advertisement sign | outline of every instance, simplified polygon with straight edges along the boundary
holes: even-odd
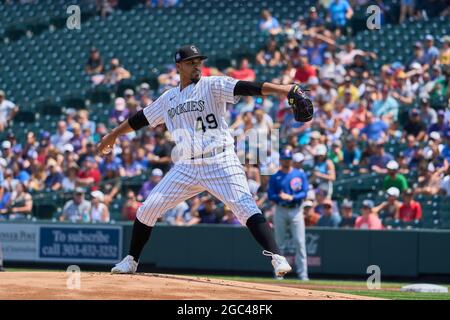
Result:
[[[39,256],[38,257],[40,261],[84,263],[98,263],[105,264],[118,262],[121,258],[122,252],[122,228],[118,226],[74,225],[42,225],[40,229]]]
[[[0,245],[3,251],[3,259],[13,261],[35,261],[37,258],[39,235],[39,227],[38,225],[14,223],[0,223]]]
[[[48,225],[4,222],[6,223],[0,223],[0,245],[3,250],[3,260],[8,261],[51,262],[86,263],[101,264],[111,264],[120,261],[122,254],[122,230],[121,226],[99,225],[69,224],[71,225],[58,224]]]

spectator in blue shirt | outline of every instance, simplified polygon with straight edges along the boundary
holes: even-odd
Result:
[[[118,171],[122,164],[122,160],[118,157],[115,156],[115,152],[113,151],[104,156],[104,157],[99,165],[99,169],[102,175],[105,175],[108,170],[117,171]]]
[[[327,44],[321,42],[321,40],[315,37],[311,37],[313,38],[309,41],[308,41],[310,45],[306,47],[308,58],[309,61],[311,65],[322,66],[324,61],[324,55],[327,50],[328,46]]]
[[[413,46],[413,57],[412,57],[407,61],[406,65],[408,69],[412,69],[411,68],[415,62],[416,63],[420,64],[420,66],[424,65],[426,63],[426,59],[424,53],[424,51],[421,42],[415,42]]]
[[[59,167],[54,163],[51,163],[49,167],[49,173],[45,181],[45,188],[54,191],[60,190],[62,186],[62,181],[64,177],[60,171]]]
[[[261,31],[266,32],[272,35],[275,35],[281,32],[282,30],[278,21],[276,18],[272,17],[271,13],[267,10],[263,10],[261,14],[262,19],[261,19],[259,23],[259,27]]]
[[[361,151],[358,147],[356,143],[356,140],[352,137],[347,140],[346,145],[343,152],[344,154],[344,160],[343,160],[345,165],[348,166],[352,165],[355,166],[359,165],[361,158]]]
[[[293,137],[297,139],[298,144],[305,145],[309,143],[310,139],[312,122],[303,123],[295,120],[292,108],[288,107],[285,116],[284,116],[280,130],[280,135],[281,139],[285,139],[287,140]]]
[[[450,130],[448,130],[446,134],[446,144],[442,150],[441,155],[441,156],[449,162],[450,162]]]
[[[333,213],[333,203],[331,199],[325,199],[322,205],[323,205],[323,213],[317,223],[317,226],[324,227],[331,227],[335,228],[339,227],[340,221],[341,223],[341,218],[339,214],[337,214]]]
[[[317,31],[323,28],[325,24],[324,20],[318,15],[317,10],[315,7],[310,7],[308,16],[305,20],[305,24],[308,30],[314,29],[312,30]]]
[[[0,210],[2,209],[6,209],[8,206],[11,199],[11,192],[8,192],[1,184],[0,187]],[[1,214],[0,216],[1,218]]]
[[[26,184],[29,180],[30,180],[31,176],[25,169],[24,170],[23,163],[13,162],[12,169],[13,167],[13,172],[16,179],[21,182]]]
[[[169,7],[177,5],[182,2],[180,1],[182,0],[146,0],[146,6],[149,7]]]
[[[434,41],[434,37],[432,35],[428,34],[425,38],[424,55],[424,59],[426,64],[433,65],[439,56],[439,52],[438,48],[433,45]]]
[[[223,210],[224,210],[224,215],[221,221],[222,224],[230,225],[234,225],[239,226],[241,225],[239,221],[232,211],[229,207],[225,206]]]
[[[200,223],[213,224],[218,223],[220,222],[219,217],[220,216],[219,211],[216,206],[214,198],[210,197],[205,200],[205,201],[203,205],[199,208],[198,213],[200,220],[199,224]]]
[[[384,119],[388,120],[397,121],[398,119],[398,114],[400,105],[398,101],[393,97],[391,93],[387,87],[383,87],[381,91],[382,94],[381,99],[373,101],[372,110],[374,116]]]
[[[384,140],[386,136],[386,133],[388,129],[388,125],[383,121],[382,120],[378,120],[374,117],[372,113],[368,112],[366,118],[366,123],[365,127],[362,128],[359,135],[360,135],[361,139],[365,141],[375,141]]]
[[[376,145],[376,153],[369,158],[369,168],[373,171],[377,173],[384,174],[386,174],[388,171],[386,167],[387,163],[392,160],[395,160],[393,156],[385,151],[384,144],[382,141],[378,141]]]
[[[353,11],[350,5],[347,0],[334,0],[328,8],[328,13],[327,20],[331,20],[332,27],[340,29],[345,27],[348,21],[353,15]]]
[[[409,163],[418,149],[418,144],[414,136],[410,134],[406,136],[406,148],[403,150],[403,154],[407,161]]]

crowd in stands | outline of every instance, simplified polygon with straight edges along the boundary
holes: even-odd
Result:
[[[394,61],[373,73],[366,64],[371,59],[377,59],[377,54],[358,49],[352,41],[340,46],[336,41],[353,15],[352,5],[357,1],[334,0],[326,10],[321,3],[295,22],[280,21],[267,10],[262,12],[260,21],[254,25],[269,36],[268,44],[254,55],[243,58],[236,65],[220,70],[206,62],[202,69],[203,76],[227,75],[240,80],[256,80],[254,66],[277,67],[283,69],[276,78],[267,80],[283,84],[300,83],[308,88],[316,110],[313,121],[306,123],[296,122],[285,97],[244,97],[235,105],[229,105],[227,119],[235,137],[243,135],[249,130],[271,131],[279,128],[282,147],[292,150],[294,167],[304,169],[312,186],[302,205],[307,226],[318,226],[381,229],[386,221],[420,221],[422,214],[421,204],[413,199],[419,194],[450,196],[450,112],[448,105],[450,94],[450,36],[437,39],[432,35],[416,40],[408,61]],[[129,89],[115,99],[109,115],[109,123],[96,123],[90,120],[90,110],[68,110],[53,132],[28,133],[25,141],[17,141],[13,134],[1,143],[0,174],[0,219],[22,219],[30,216],[33,204],[32,195],[39,192],[62,192],[72,194],[73,198],[65,204],[58,219],[65,221],[110,222],[110,204],[120,196],[124,199],[120,215],[123,220],[133,220],[141,203],[172,166],[170,155],[174,145],[164,126],[132,133],[122,137],[110,154],[100,157],[94,148],[108,129],[120,123],[149,104],[167,89],[178,85],[179,79],[174,65],[169,65],[158,78],[159,86],[157,92],[152,91],[148,83],[141,83],[136,91]],[[200,194],[169,211],[160,221],[175,225],[190,225],[201,223],[239,224],[231,211],[211,196]],[[356,213],[353,202],[348,199],[338,203],[335,199],[339,197],[333,190],[338,174],[351,172],[365,174],[373,172],[382,175],[386,201],[378,203],[366,198]],[[280,154],[273,150],[267,162],[253,164],[247,156],[245,166],[251,193],[268,218],[273,214],[273,205],[267,198],[269,177],[267,173]],[[99,49],[93,48],[84,69],[95,84],[115,85],[132,76],[117,58],[112,59],[106,71]],[[0,90],[0,130],[12,120],[18,109]],[[120,180],[144,174],[150,173],[140,190],[124,189]],[[403,15],[420,19],[427,9],[409,9],[409,1],[402,1]],[[402,148],[398,154],[389,154],[385,145],[393,142]],[[431,102],[440,98],[446,103],[443,108],[433,109]],[[417,172],[417,180],[408,179],[408,174]],[[238,153],[245,151],[245,144],[236,146]],[[278,41],[280,35],[284,36],[282,43]]]

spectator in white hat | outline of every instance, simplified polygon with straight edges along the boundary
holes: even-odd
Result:
[[[300,209],[303,211],[303,215],[305,220],[305,226],[308,227],[312,226],[316,226],[321,216],[319,213],[315,212],[314,207],[314,202],[310,200],[305,200],[302,204]]]
[[[387,190],[392,187],[395,187],[401,192],[409,187],[408,184],[406,177],[398,172],[399,168],[399,165],[397,161],[393,160],[392,160],[387,163],[386,167],[387,171],[387,175],[385,176],[383,186],[384,190]]]
[[[386,191],[387,199],[377,206],[373,208],[373,212],[378,214],[382,220],[384,224],[392,221],[398,216],[399,210],[402,204],[400,200],[399,202],[400,190],[395,187],[391,187]]]
[[[4,158],[8,161],[9,160],[13,157],[12,146],[11,142],[8,140],[4,140],[2,143],[1,147],[2,147],[1,153],[3,158]]]
[[[106,223],[110,221],[110,215],[108,207],[104,204],[104,195],[102,191],[97,190],[91,192],[91,196],[92,198],[91,203],[90,214],[90,218],[91,222],[101,222]]]
[[[429,134],[429,138],[427,146],[424,147],[423,152],[426,158],[431,160],[437,158],[441,155],[444,148],[444,144],[442,144],[441,136],[438,132],[434,131]]]
[[[114,108],[111,112],[109,116],[109,120],[111,124],[117,125],[128,119],[129,114],[129,110],[126,107],[126,101],[123,97],[119,97],[115,99],[114,104]]]
[[[293,163],[293,167],[300,170],[304,170],[302,168],[302,164],[305,158],[303,154],[300,152],[296,153],[294,153],[292,157]]]
[[[127,103],[130,99],[134,99],[134,90],[130,88],[129,88],[125,90],[124,91],[124,98]]]
[[[313,159],[316,153],[316,149],[321,143],[322,136],[320,132],[316,130],[313,131],[309,133],[309,142],[304,148],[303,153],[305,157],[304,164],[307,165],[313,165]]]

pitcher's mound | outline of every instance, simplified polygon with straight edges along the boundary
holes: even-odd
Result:
[[[208,299],[231,300],[241,299],[252,300],[266,300],[270,299],[281,300],[291,299],[295,300],[304,299],[350,300],[361,299],[372,299],[367,297],[281,286],[268,284],[254,283],[186,276],[143,273],[132,275],[113,275],[108,273],[82,272],[79,283],[79,289],[67,289],[71,287],[76,286],[77,282],[69,278],[70,275],[64,272],[2,272],[0,276],[0,299],[84,299],[97,300],[120,299],[158,299],[177,300],[182,299],[203,300]]]

